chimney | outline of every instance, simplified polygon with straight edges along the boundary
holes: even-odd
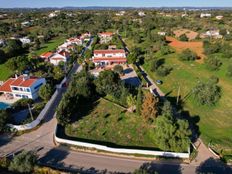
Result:
[[[15,75],[15,79],[18,79],[18,75],[16,73]]]

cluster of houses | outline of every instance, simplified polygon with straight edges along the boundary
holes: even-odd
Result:
[[[69,60],[70,56],[70,52],[71,50],[75,51],[75,46],[79,45],[83,45],[85,41],[89,41],[91,34],[89,33],[85,33],[80,36],[74,37],[72,37],[66,40],[62,45],[58,46],[58,48],[56,52],[46,52],[40,55],[40,58],[47,62],[49,62],[54,65],[56,66],[59,65],[60,62],[67,62]]]
[[[39,90],[42,85],[46,84],[46,82],[45,78],[36,77],[27,75],[28,74],[26,74],[18,76],[16,74],[14,78],[10,78],[6,81],[1,83],[0,88],[0,92],[1,94],[2,92],[6,99],[14,99],[29,98],[34,100],[38,98],[38,94]],[[85,33],[80,36],[76,37],[73,37],[66,40],[65,43],[59,46],[56,52],[46,52],[40,55],[40,58],[55,65],[59,65],[60,62],[66,62],[69,60],[70,56],[70,51],[72,48],[73,50],[75,45],[82,45],[84,42],[89,40],[91,36],[90,33]]]

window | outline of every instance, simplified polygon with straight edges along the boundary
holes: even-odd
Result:
[[[12,87],[12,89],[18,91],[20,89],[17,87]]]
[[[26,92],[30,92],[30,88],[26,88]]]
[[[22,95],[22,98],[30,98],[26,95]]]
[[[14,95],[17,97],[20,97],[21,99],[21,95],[19,94]]]
[[[35,90],[39,88],[39,87],[43,85],[43,83],[41,83],[33,88],[35,89]]]

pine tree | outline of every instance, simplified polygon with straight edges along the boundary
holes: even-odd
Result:
[[[147,120],[152,119],[150,120],[154,120],[157,117],[158,113],[158,99],[154,97],[151,93],[147,93],[145,96],[145,97],[143,101],[142,108],[141,112],[143,117]]]
[[[136,111],[139,116],[141,113],[142,99],[142,87],[140,86],[138,90],[137,98],[136,105]]]

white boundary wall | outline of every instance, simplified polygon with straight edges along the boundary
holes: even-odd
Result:
[[[151,155],[165,157],[170,157],[181,158],[186,159],[190,157],[190,153],[182,153],[168,152],[162,151],[144,150],[133,149],[117,148],[107,147],[107,146],[95,144],[83,142],[76,141],[59,138],[56,135],[57,128],[56,127],[55,136],[55,141],[58,143],[68,144],[71,145],[84,147],[89,148],[93,148],[99,150],[101,150],[114,153],[132,154],[134,154]]]
[[[22,125],[19,125],[7,124],[7,126],[14,130],[21,131],[29,130],[34,128],[38,125],[40,124],[40,123],[44,118],[51,106],[53,104],[57,97],[59,93],[58,91],[61,87],[62,89],[62,84],[66,82],[66,76],[58,86],[57,84],[57,88],[56,90],[49,101],[47,103],[43,109],[40,113],[36,120],[35,120],[30,123]]]

